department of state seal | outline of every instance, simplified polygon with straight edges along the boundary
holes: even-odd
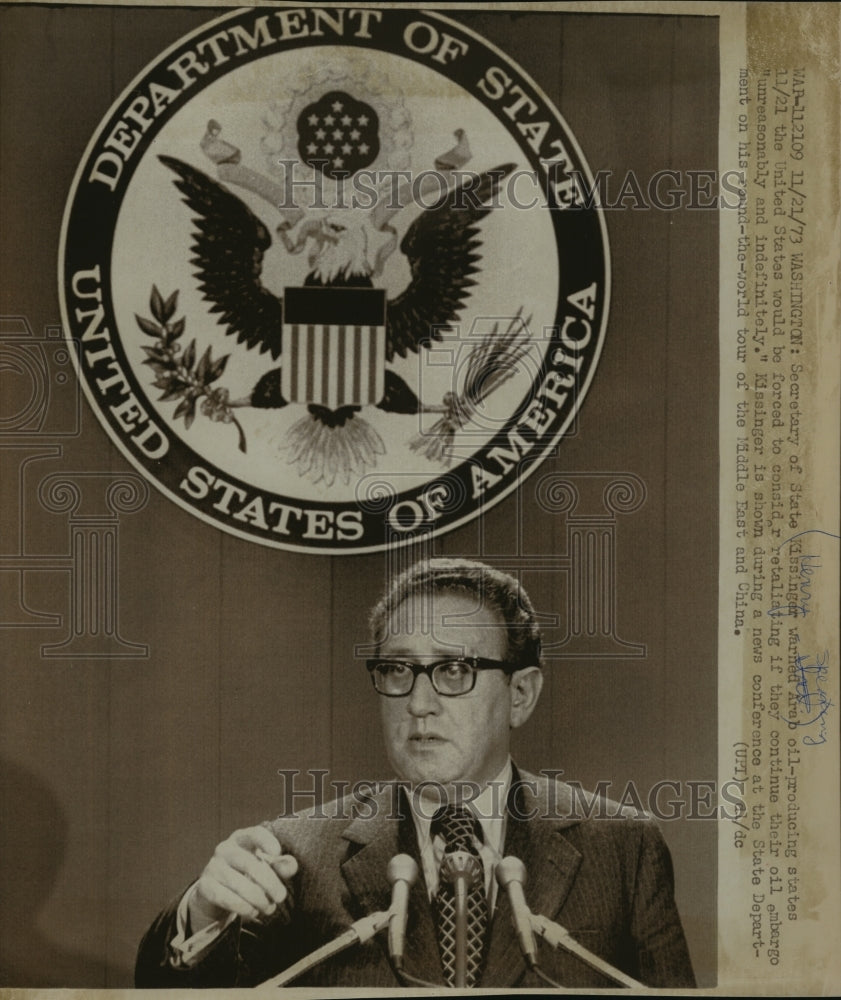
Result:
[[[170,48],[142,73],[115,104],[85,152],[66,211],[61,252],[62,309],[67,334],[79,344],[79,374],[94,411],[127,458],[174,501],[225,531],[271,546],[329,553],[370,551],[447,530],[477,515],[516,487],[568,428],[593,378],[604,336],[610,284],[603,214],[586,196],[591,176],[568,126],[529,77],[495,48],[447,17],[411,9],[312,8],[238,11],[211,23]]]

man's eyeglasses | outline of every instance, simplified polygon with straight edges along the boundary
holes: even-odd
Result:
[[[422,673],[428,677],[435,692],[445,697],[455,697],[466,694],[473,690],[478,670],[500,669],[510,674],[517,669],[516,664],[478,657],[451,657],[428,663],[418,663],[406,660],[381,658],[367,660],[366,664],[377,692],[387,697],[401,697],[411,694],[417,676]]]

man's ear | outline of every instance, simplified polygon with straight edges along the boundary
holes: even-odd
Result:
[[[527,721],[535,707],[541,692],[544,680],[542,670],[535,665],[515,671],[512,675],[510,683],[511,693],[510,728],[517,728]]]

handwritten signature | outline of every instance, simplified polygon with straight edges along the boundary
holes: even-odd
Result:
[[[828,681],[830,653],[827,649],[817,655],[796,653],[793,665],[796,702],[807,717],[800,720],[786,719],[790,728],[818,726],[802,737],[804,745],[813,746],[825,743],[827,739],[826,714],[833,704],[823,685]],[[773,608],[766,613],[773,617],[806,617],[811,611],[813,577],[822,567],[819,555],[796,553],[799,561],[799,578],[795,600],[786,605]],[[804,535],[821,535],[838,539],[838,535],[819,529],[810,529],[793,536],[781,544],[778,550]],[[799,642],[799,636],[795,636],[795,641]]]
[[[817,745],[826,742],[826,714],[832,703],[822,685],[827,680],[829,653],[826,649],[823,653],[814,657],[814,662],[808,662],[812,659],[808,654],[796,656],[794,666],[797,679],[795,686],[797,703],[808,713],[817,712],[809,718],[799,721],[788,723],[794,726],[809,726],[819,723],[817,736],[810,734],[804,735],[803,741],[805,745]]]

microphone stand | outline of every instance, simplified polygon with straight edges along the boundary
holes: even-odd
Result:
[[[627,975],[577,942],[563,926],[542,915],[536,915],[529,911],[532,930],[554,948],[562,948],[575,955],[586,964],[614,982],[633,989],[646,989],[645,985]],[[548,977],[544,977],[548,982]]]
[[[402,984],[409,982],[420,986],[436,989],[436,985],[412,976],[403,969],[403,955],[409,890],[418,877],[418,867],[414,859],[403,853],[391,858],[387,870],[387,877],[392,886],[391,907],[386,911],[378,911],[356,921],[333,940],[315,950],[279,974],[258,985],[263,986],[284,986],[334,955],[346,949],[368,941],[388,926],[388,948],[395,972]]]
[[[365,943],[387,926],[392,915],[392,910],[376,912],[356,921],[345,931],[336,938],[312,952],[276,976],[258,985],[262,987],[274,986],[279,987],[284,986],[335,954],[355,945]]]
[[[456,879],[454,886],[454,896],[456,929],[455,950],[455,963],[454,984],[456,988],[464,988],[466,984],[467,956],[467,888],[463,879]]]
[[[606,977],[617,983],[630,988],[645,988],[643,984],[628,976],[578,943],[564,927],[542,915],[535,915],[527,905],[523,891],[526,875],[525,867],[519,858],[508,856],[498,862],[495,869],[495,876],[499,884],[508,894],[511,906],[512,922],[524,957],[529,968],[548,984],[560,989],[565,989],[545,974],[538,964],[534,936],[539,934],[554,948],[563,948]]]
[[[454,987],[463,989],[466,985],[467,963],[467,939],[468,935],[467,898],[470,890],[482,882],[482,868],[477,856],[466,851],[457,850],[445,852],[442,860],[441,877],[452,885],[453,891],[455,931],[455,954]]]

